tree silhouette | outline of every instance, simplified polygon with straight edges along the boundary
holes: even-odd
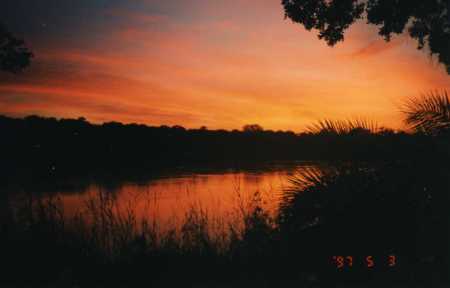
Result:
[[[263,127],[258,124],[246,124],[248,125],[244,125],[242,129],[243,129],[244,132],[253,133],[260,132],[264,131]]]
[[[21,71],[30,65],[31,59],[33,56],[32,52],[27,48],[24,41],[15,37],[9,32],[0,23],[0,70],[13,73],[17,73]]]
[[[331,46],[344,39],[344,33],[356,20],[366,17],[368,24],[379,26],[379,34],[388,42],[393,34],[401,34],[407,29],[410,37],[418,41],[418,50],[428,46],[431,54],[437,56],[439,61],[445,65],[448,73],[450,74],[450,0],[444,0],[368,0],[364,1],[356,0],[281,0],[285,11],[285,16],[294,22],[302,24],[308,30],[315,29],[319,30],[318,39],[323,39]]]

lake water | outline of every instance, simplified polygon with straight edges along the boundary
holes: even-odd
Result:
[[[259,199],[261,206],[271,214],[276,211],[284,190],[290,185],[289,181],[298,171],[307,167],[316,167],[315,163],[294,162],[296,163],[284,163],[268,164],[263,166],[237,169],[207,169],[195,170],[182,168],[173,173],[154,176],[148,180],[136,182],[122,181],[113,185],[94,183],[73,188],[73,185],[68,185],[72,188],[54,188],[51,194],[58,197],[63,205],[65,215],[72,216],[78,213],[84,213],[87,201],[99,201],[99,195],[106,195],[114,199],[119,211],[132,210],[138,219],[149,219],[163,226],[177,226],[184,220],[187,213],[193,209],[201,210],[208,218],[217,219],[231,219],[236,217],[242,210],[255,203],[254,198]]]

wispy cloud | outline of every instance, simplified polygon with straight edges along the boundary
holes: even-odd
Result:
[[[402,45],[405,41],[400,38],[395,38],[388,42],[387,42],[382,39],[378,39],[373,41],[366,45],[362,48],[359,49],[350,56],[352,56],[358,58],[371,57],[376,56],[387,51],[394,49]]]
[[[143,25],[158,24],[164,24],[170,22],[170,16],[163,14],[158,14],[146,12],[129,9],[110,8],[104,12],[104,15],[116,18],[116,20],[122,20],[122,22],[131,26],[137,24]]]
[[[7,105],[10,107],[4,107],[9,113],[25,115],[41,110],[46,116],[52,110],[56,108],[66,107],[65,112],[71,114],[73,118],[78,115],[95,116],[90,118],[95,120],[100,118],[109,121],[116,120],[128,122],[141,121],[149,123],[161,123],[174,124],[179,123],[180,119],[190,122],[196,122],[200,120],[196,115],[175,107],[158,108],[147,104],[140,104],[133,102],[129,103],[126,99],[105,99],[104,95],[90,92],[80,91],[76,91],[72,89],[50,87],[35,85],[2,85],[0,88],[0,106]],[[55,113],[64,115],[66,113]]]

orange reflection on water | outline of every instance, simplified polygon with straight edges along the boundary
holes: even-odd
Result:
[[[98,201],[98,195],[103,192],[108,194],[114,199],[119,211],[124,212],[128,209],[132,210],[138,223],[145,219],[157,223],[164,231],[164,227],[178,227],[185,219],[187,214],[193,209],[204,212],[208,219],[218,221],[231,221],[240,217],[243,211],[247,211],[253,205],[257,204],[273,215],[277,209],[282,192],[289,183],[289,177],[293,174],[291,169],[261,172],[231,172],[216,174],[196,174],[178,177],[155,179],[143,184],[128,183],[109,189],[99,185],[91,185],[84,191],[69,194],[60,191],[59,196],[63,203],[65,215],[70,217],[78,213],[84,213],[88,200]]]

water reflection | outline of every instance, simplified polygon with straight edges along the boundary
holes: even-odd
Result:
[[[236,209],[251,202],[256,193],[261,199],[261,206],[271,213],[275,213],[284,190],[290,178],[295,171],[314,165],[310,163],[278,163],[257,168],[249,168],[237,170],[229,169],[224,170],[180,171],[171,175],[162,175],[145,181],[133,182],[126,181],[109,183],[105,182],[92,183],[85,185],[59,185],[55,188],[50,186],[47,195],[57,195],[62,201],[65,215],[71,217],[78,213],[82,213],[88,201],[98,198],[99,193],[106,193],[112,196],[121,210],[132,209],[138,221],[145,219],[149,219],[160,224],[160,227],[178,225],[182,222],[189,210],[193,208],[200,209],[206,213],[209,218],[216,219],[231,219],[235,213],[239,213]]]

